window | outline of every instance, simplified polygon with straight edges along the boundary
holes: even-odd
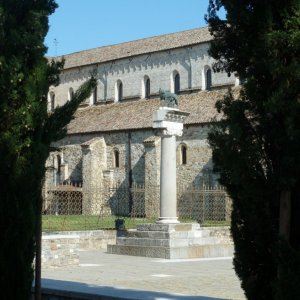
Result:
[[[151,79],[147,78],[145,84],[145,98],[148,99],[150,98],[150,80]]]
[[[69,87],[68,96],[68,100],[72,100],[73,96],[74,96],[74,92],[72,86],[70,89]]]
[[[54,181],[55,185],[59,185],[61,180],[61,156],[59,155],[57,155],[54,162],[54,171],[55,169],[54,177]]]
[[[114,158],[113,164],[114,168],[119,168],[120,166],[120,162],[119,158],[120,158],[119,152],[116,148],[114,151],[114,155],[113,160]]]
[[[245,77],[241,76],[240,77],[235,79],[237,79],[236,82],[237,80],[236,85],[236,86],[238,85],[242,85],[241,86],[245,84],[246,82],[246,81]]]
[[[173,93],[178,94],[180,90],[180,76],[177,70],[174,70],[171,75],[171,87],[170,91]]]
[[[50,111],[53,112],[55,108],[55,96],[54,92],[50,92]]]
[[[148,76],[146,75],[145,75],[142,80],[141,83],[141,98],[144,99],[149,99],[150,97],[150,80]]]
[[[180,75],[177,73],[174,78],[174,93],[177,94],[179,93],[180,89]]]
[[[202,70],[202,90],[210,91],[212,88],[212,70],[210,66],[208,65],[206,65]]]
[[[118,102],[122,100],[123,96],[123,85],[121,80],[118,80],[115,85],[115,102]]]
[[[206,84],[205,89],[209,91],[210,89],[211,91],[212,81],[212,72],[210,68],[208,70],[207,68],[206,75]]]
[[[97,102],[97,85],[94,90],[92,95],[93,99],[92,100],[92,104],[96,104]]]
[[[60,175],[61,173],[61,156],[59,155],[57,155],[57,174]]]
[[[118,88],[118,101],[121,101],[123,97],[123,85],[121,81]]]
[[[187,146],[183,144],[181,146],[181,154],[180,161],[182,165],[186,165],[187,163]]]
[[[90,105],[93,105],[97,103],[97,86],[96,86],[92,93],[90,97]]]

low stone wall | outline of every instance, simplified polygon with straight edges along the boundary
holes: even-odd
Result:
[[[209,236],[212,237],[216,237],[220,240],[218,241],[224,243],[222,244],[232,245],[233,243],[233,242],[229,226],[220,226],[218,227],[202,227],[205,229],[209,230]]]
[[[42,261],[42,267],[60,267],[70,265],[75,265],[79,264],[79,255],[78,253],[80,236],[73,233],[68,235],[66,234],[47,234],[42,236],[42,253],[41,257]]]
[[[46,268],[53,267],[61,267],[69,265],[75,265],[79,264],[79,250],[88,250],[107,249],[107,244],[116,244],[116,238],[117,234],[116,230],[97,230],[93,231],[83,231],[61,232],[57,232],[50,234],[44,233],[42,237],[42,267]],[[202,229],[209,230],[209,236],[212,236],[222,238],[222,242],[226,244],[231,244],[232,242],[229,227],[203,227]]]
[[[94,231],[87,231],[57,232],[49,234],[43,232],[42,241],[42,267],[60,267],[70,265],[75,265],[79,264],[79,250],[86,249],[106,249],[108,244],[115,244],[116,240],[116,230],[96,230]]]
[[[204,229],[208,229],[210,232],[210,236],[213,236],[226,238],[231,238],[230,227],[228,226],[217,226],[215,227],[201,227]]]
[[[58,232],[67,235],[71,235],[75,234],[79,236],[79,248],[82,249],[88,249],[92,250],[101,249],[105,249],[107,248],[107,244],[111,244],[116,242],[116,230],[94,230],[92,231],[79,231],[63,232]]]

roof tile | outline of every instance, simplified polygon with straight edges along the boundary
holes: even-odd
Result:
[[[139,100],[115,103],[82,108],[78,109],[73,119],[68,126],[68,134],[76,134],[98,132],[117,131],[139,129],[148,128],[152,128],[152,120],[153,112],[159,108],[160,103],[159,98],[155,98],[148,100],[143,99]],[[215,102],[223,97],[226,90],[219,90],[217,91],[203,91],[187,94],[183,94],[179,96],[179,109],[190,113],[185,122],[185,124],[198,124],[211,122],[213,119],[220,120],[221,115],[217,113],[215,106]]]
[[[64,55],[65,61],[65,69],[105,62],[128,57],[149,53],[178,48],[210,41],[212,37],[208,31],[208,27],[193,29],[175,33],[152,37],[128,42],[86,50],[66,55]],[[61,60],[61,57],[56,58]]]

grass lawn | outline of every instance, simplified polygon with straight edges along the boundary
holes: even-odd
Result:
[[[207,220],[202,223],[204,224],[201,224],[201,226],[206,227],[210,227],[225,226],[230,226],[230,222],[226,221],[219,221],[211,220]]]
[[[111,229],[115,229],[115,220],[118,218],[114,216],[103,216],[77,215],[43,215],[42,220],[42,230],[46,232],[47,231],[77,231],[90,230]],[[149,223],[153,223],[156,219],[144,218],[133,218],[125,217],[125,225],[126,229],[134,228],[138,224]]]
[[[79,215],[43,215],[42,220],[42,228],[44,232],[57,231],[81,231],[90,230],[111,229],[115,229],[115,220],[118,218],[115,216],[101,216]],[[152,223],[156,222],[156,218],[138,218],[122,217],[125,221],[125,228],[130,229],[135,228],[137,224]],[[201,226],[207,227],[210,226],[227,226],[230,224],[225,221],[217,221],[209,220],[202,223]],[[185,218],[179,218],[179,222],[186,223],[196,222],[196,220]]]

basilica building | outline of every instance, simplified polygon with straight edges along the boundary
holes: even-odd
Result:
[[[189,113],[184,124],[183,136],[177,138],[177,183],[187,189],[192,186],[211,185],[216,184],[217,177],[212,171],[211,151],[207,141],[207,133],[220,118],[215,108],[215,102],[222,97],[229,87],[235,87],[240,83],[234,75],[229,76],[225,73],[214,73],[212,67],[214,60],[208,54],[209,45],[212,38],[206,27],[97,48],[65,55],[65,65],[60,77],[60,84],[56,87],[51,87],[48,97],[48,107],[49,111],[71,99],[74,92],[94,71],[97,79],[97,86],[90,97],[81,105],[67,129],[67,136],[53,145],[53,150],[47,162],[47,172],[45,182],[45,194],[54,189],[59,190],[69,185],[82,189],[82,202],[81,213],[93,212],[92,201],[110,201],[103,193],[96,199],[86,198],[84,191],[103,190],[117,186],[122,187],[142,186],[144,190],[142,214],[146,214],[149,203],[157,202],[159,197],[153,188],[159,186],[160,174],[160,140],[152,127],[152,115],[160,106],[159,93],[160,89],[177,94],[179,101],[179,109]]]

